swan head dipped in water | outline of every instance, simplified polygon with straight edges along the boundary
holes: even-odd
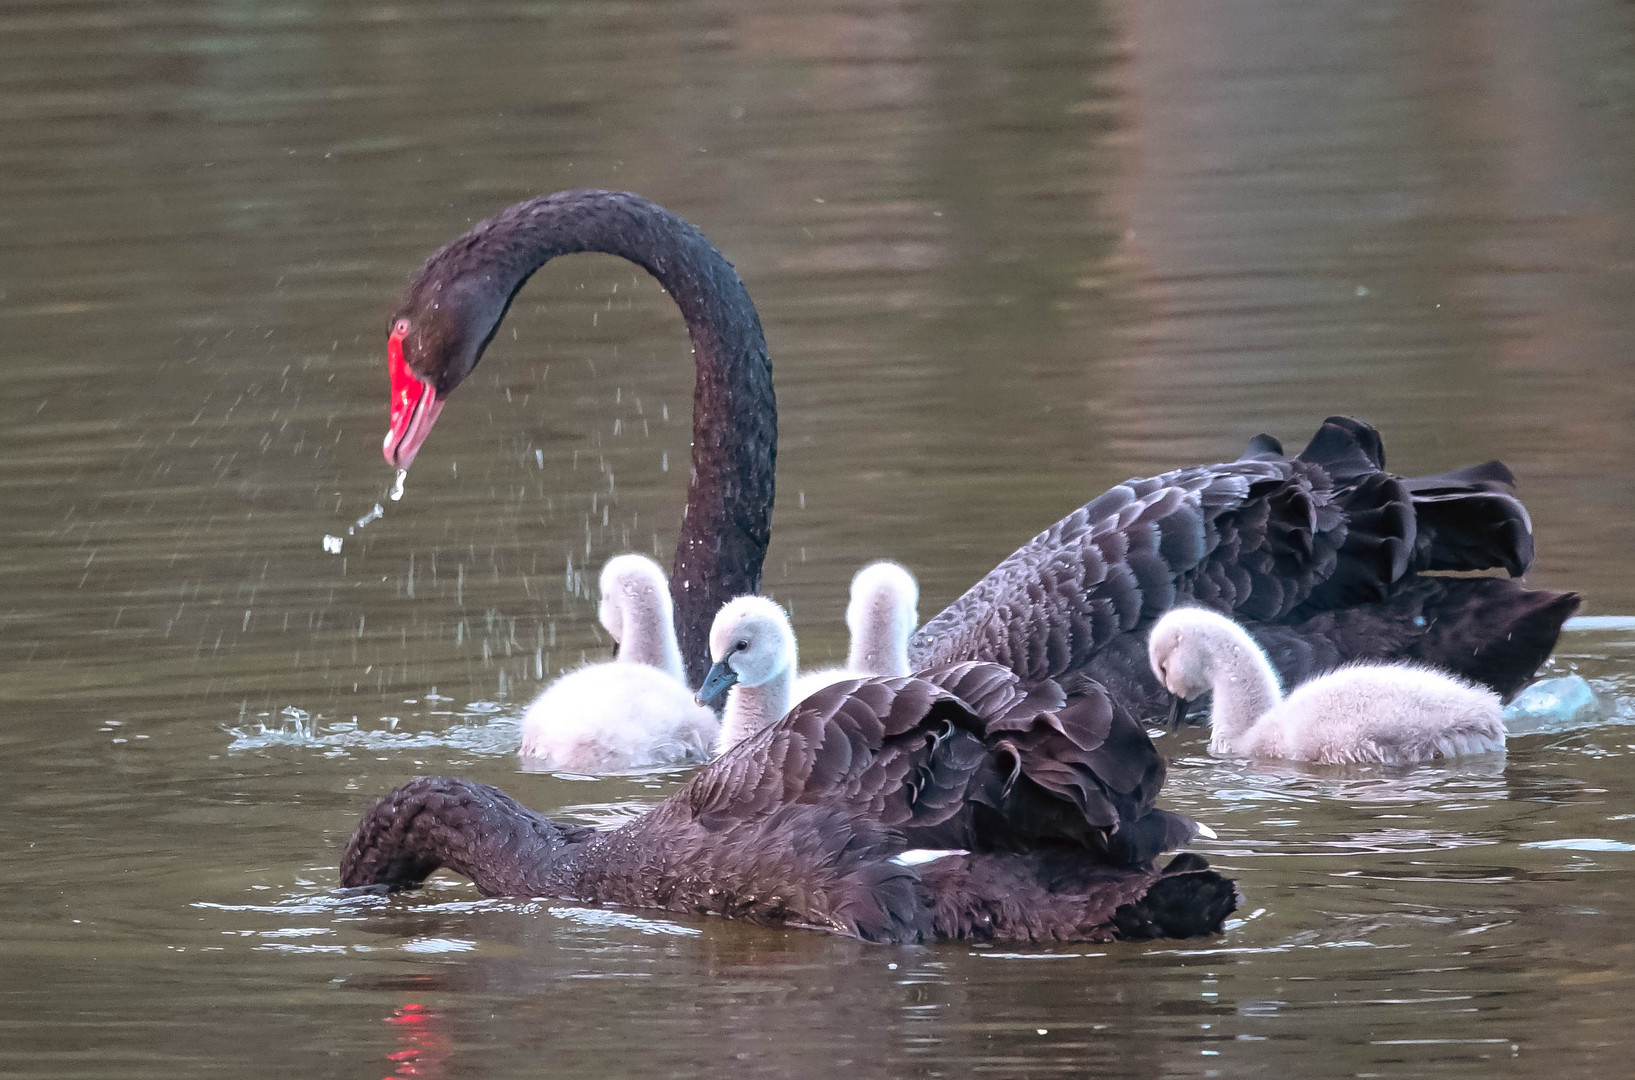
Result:
[[[1268,657],[1242,626],[1215,612],[1200,608],[1178,608],[1161,617],[1149,635],[1149,660],[1154,674],[1177,700],[1211,693],[1211,751],[1218,754],[1335,763],[1368,762],[1406,764],[1439,758],[1504,751],[1500,697],[1491,691],[1424,666],[1408,664],[1357,664],[1344,666],[1301,684],[1285,698]]]
[[[795,636],[785,611],[773,601],[759,596],[742,596],[727,603],[717,615],[710,630],[710,655],[713,663],[698,694],[701,701],[710,701],[723,691],[729,691],[717,745],[718,754],[783,717],[793,702],[793,687],[798,658]]]

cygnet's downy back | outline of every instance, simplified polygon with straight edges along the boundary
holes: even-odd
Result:
[[[1232,620],[1202,608],[1180,608],[1167,613],[1150,631],[1149,654],[1152,670],[1168,691],[1183,699],[1211,692],[1211,750],[1217,754],[1289,759],[1328,763],[1373,762],[1402,764],[1463,755],[1504,751],[1500,700],[1493,692],[1428,668],[1412,665],[1349,665],[1306,682],[1284,698],[1269,660],[1247,632]]]
[[[720,725],[712,710],[697,703],[683,682],[667,582],[659,566],[644,556],[629,554],[610,559],[600,577],[599,620],[619,645],[616,661],[588,665],[564,674],[541,693],[524,715],[521,755],[546,769],[583,773],[613,772],[706,761]]]

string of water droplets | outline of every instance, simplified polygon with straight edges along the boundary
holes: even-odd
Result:
[[[372,508],[347,529],[347,535],[351,536],[371,523],[384,517],[384,508],[378,501]],[[401,468],[397,470],[394,482],[387,494],[389,500],[394,502],[401,501],[404,494],[407,470]],[[325,534],[322,541],[323,550],[331,554],[341,554],[345,539],[339,535]]]

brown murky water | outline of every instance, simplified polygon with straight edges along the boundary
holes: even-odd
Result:
[[[391,902],[333,896],[339,849],[369,799],[412,774],[445,770],[501,784],[535,807],[583,820],[611,820],[661,796],[676,779],[572,781],[516,771],[517,714],[542,676],[602,652],[584,573],[621,548],[669,551],[681,503],[691,374],[679,317],[651,280],[613,259],[564,259],[538,276],[419,458],[406,498],[331,556],[321,546],[382,500],[383,320],[391,295],[430,249],[515,198],[574,185],[634,188],[692,218],[734,259],[761,307],[776,365],[783,443],[768,589],[792,606],[809,659],[839,658],[844,583],[863,560],[896,556],[921,574],[928,614],[1064,510],[1126,476],[1231,456],[1261,429],[1297,443],[1332,411],[1372,419],[1404,473],[1502,457],[1518,471],[1539,532],[1538,584],[1581,590],[1591,616],[1634,614],[1635,8],[1618,0],[1460,5],[1244,0],[1189,7],[1136,3],[449,3],[15,2],[0,7],[0,438],[5,541],[0,547],[0,1072],[21,1077],[675,1075],[1469,1076],[1627,1073],[1635,955],[1627,905],[1635,870],[1635,622],[1611,620],[1566,635],[1556,667],[1588,675],[1609,705],[1599,725],[1514,740],[1506,763],[1341,775],[1210,760],[1197,734],[1179,738],[1167,802],[1216,826],[1206,852],[1240,878],[1245,916],[1217,941],[1054,950],[881,949],[812,934],[483,899],[453,880]]]

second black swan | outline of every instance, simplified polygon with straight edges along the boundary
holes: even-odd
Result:
[[[994,665],[962,662],[911,676],[847,681],[821,690],[777,722],[698,771],[682,789],[641,817],[608,831],[550,821],[491,786],[448,777],[418,778],[386,794],[366,813],[348,844],[341,866],[342,886],[411,887],[442,866],[471,878],[485,895],[559,898],[821,929],[876,942],[905,943],[947,939],[1030,942],[1186,937],[1217,932],[1237,902],[1234,886],[1194,854],[1177,855],[1161,868],[1154,860],[1196,834],[1193,821],[1153,807],[1165,767],[1139,723],[1104,695],[1068,696],[1052,681],[1023,686],[1014,673]]]
[[[1179,602],[1207,606],[1243,622],[1290,682],[1353,659],[1409,660],[1442,667],[1509,697],[1547,657],[1578,598],[1499,580],[1425,576],[1426,571],[1526,570],[1533,556],[1532,526],[1505,466],[1496,462],[1414,480],[1385,472],[1382,442],[1373,427],[1338,416],[1326,421],[1302,452],[1288,457],[1274,438],[1259,436],[1239,461],[1188,468],[1118,485],[1036,536],[920,629],[909,648],[913,668],[960,660],[996,661],[1030,680],[1092,679],[1138,712],[1156,712],[1167,698],[1146,664],[1144,635],[1156,617]],[[696,364],[691,472],[671,582],[678,635],[690,685],[697,686],[705,673],[709,624],[723,602],[758,590],[773,501],[777,418],[768,352],[755,307],[732,266],[691,224],[634,194],[586,190],[529,198],[484,221],[431,256],[407,286],[391,318],[388,343],[393,402],[385,457],[405,469],[418,451],[449,394],[473,370],[519,289],[543,263],[561,254],[590,251],[619,255],[648,269],[676,301],[688,326]]]

